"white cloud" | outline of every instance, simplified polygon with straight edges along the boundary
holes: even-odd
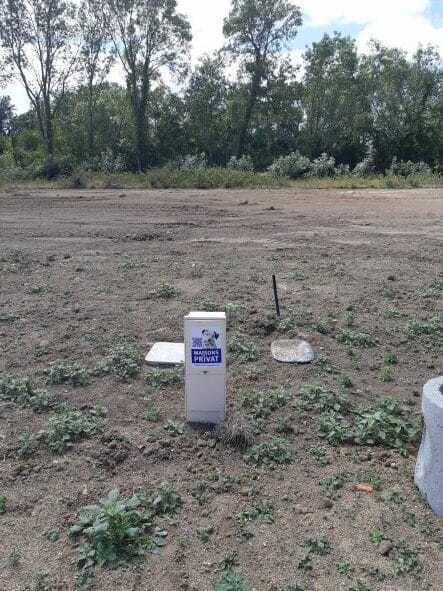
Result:
[[[423,13],[430,4],[429,0],[322,0],[297,0],[310,25],[317,26],[326,25],[338,22],[364,24],[370,22],[377,22],[397,16],[402,15],[414,15]]]
[[[370,39],[375,39],[380,41],[389,47],[399,47],[406,50],[410,55],[415,53],[419,45],[425,46],[430,45],[436,46],[443,56],[443,28],[434,28],[429,20],[423,16],[417,15],[414,16],[408,15],[398,16],[393,19],[381,20],[367,24],[358,36],[358,47],[361,52],[367,52]]]

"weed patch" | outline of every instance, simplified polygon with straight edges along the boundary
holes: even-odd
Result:
[[[51,409],[57,406],[57,402],[53,395],[44,390],[36,390],[31,381],[27,378],[16,378],[12,376],[6,376],[0,379],[0,400],[13,402],[19,406],[31,408],[35,412],[40,413]]]
[[[258,444],[254,446],[246,453],[245,460],[258,466],[269,466],[285,464],[290,464],[293,460],[293,451],[289,448],[289,443],[285,438],[279,437],[273,437],[270,441]]]
[[[417,440],[420,434],[420,428],[418,420],[413,422],[405,418],[406,411],[402,407],[399,400],[391,397],[384,399],[376,405],[357,411],[358,418],[356,426],[356,442],[366,445],[378,445],[389,448],[396,449],[403,455],[407,455],[407,446]]]
[[[57,414],[49,418],[43,429],[38,433],[38,439],[44,442],[51,453],[61,455],[76,442],[84,439],[92,437],[102,431],[104,424],[102,417],[93,413],[87,413],[67,408],[59,410]]]
[[[135,345],[130,343],[123,343],[115,346],[111,351],[101,367],[102,373],[111,373],[126,381],[131,379],[137,377],[140,372],[142,357],[139,351]]]
[[[74,387],[85,386],[89,384],[90,380],[90,375],[88,370],[77,363],[70,364],[65,362],[62,360],[56,360],[50,364],[48,369],[45,372],[47,379],[47,383],[51,385],[59,385],[67,383],[71,384]]]
[[[258,350],[256,346],[253,342],[246,340],[245,336],[239,335],[235,335],[228,341],[228,351],[232,359],[241,363],[247,363],[257,361],[258,357]]]
[[[287,404],[291,398],[291,392],[284,388],[274,388],[267,390],[256,390],[243,394],[242,401],[242,405],[249,413],[253,418],[265,418],[270,417],[271,413],[287,405]]]
[[[156,389],[164,389],[172,387],[179,386],[183,383],[183,370],[181,369],[168,370],[158,369],[154,369],[146,374],[146,382],[151,386]]]
[[[375,340],[369,334],[362,332],[358,332],[350,328],[346,328],[339,331],[336,337],[337,342],[338,342],[349,347],[371,348],[375,346]]]

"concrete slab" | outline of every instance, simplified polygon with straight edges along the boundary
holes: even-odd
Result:
[[[177,343],[159,342],[154,344],[145,358],[146,363],[153,366],[172,366],[183,365],[185,360],[185,354],[184,343]]]
[[[273,358],[277,361],[284,363],[295,363],[302,364],[311,362],[314,358],[314,352],[311,345],[307,342],[299,339],[286,340],[282,339],[272,342],[271,347],[271,353]]]

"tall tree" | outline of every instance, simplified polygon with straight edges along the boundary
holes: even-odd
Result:
[[[88,155],[91,160],[95,154],[95,124],[98,99],[98,95],[105,79],[109,72],[114,58],[113,52],[110,51],[110,33],[107,20],[101,8],[101,0],[83,0],[79,10],[79,20],[82,24],[81,35],[80,64],[87,96],[87,109],[88,113],[87,138]]]
[[[227,99],[229,87],[224,71],[225,64],[221,53],[211,57],[205,55],[197,65],[192,73],[185,96],[186,105],[189,116],[189,128],[192,141],[192,153],[206,153],[209,164],[216,165],[226,164],[226,147],[229,137],[229,125],[227,119]]]
[[[371,100],[370,109],[372,120],[372,137],[376,154],[378,168],[382,170],[390,165],[393,156],[407,160],[426,160],[430,161],[443,157],[441,126],[438,122],[442,95],[443,74],[440,57],[433,48],[419,49],[411,62],[403,50],[387,48],[374,41],[371,53],[363,58],[361,67],[366,85],[366,91]]]
[[[13,66],[25,89],[30,102],[36,114],[47,161],[52,161],[54,154],[54,99],[62,96],[75,63],[76,12],[74,4],[64,0],[0,0],[0,38],[7,62]]]
[[[188,46],[191,40],[191,28],[187,18],[176,11],[177,5],[176,0],[106,0],[107,13],[110,20],[115,48],[125,72],[127,90],[131,105],[135,124],[138,168],[141,172],[147,165],[148,112],[149,100],[153,82],[159,79],[163,68],[175,73],[186,68]]]
[[[331,36],[326,33],[319,42],[314,43],[304,54],[306,66],[304,80],[303,105],[305,113],[305,122],[302,132],[302,149],[309,156],[316,157],[325,152],[332,154],[339,161],[355,165],[364,155],[366,148],[367,135],[370,122],[370,100],[359,69],[359,59],[355,41],[349,37],[343,37],[338,32]]]
[[[275,65],[276,60],[283,48],[294,39],[302,22],[301,11],[288,0],[232,0],[231,12],[224,22],[224,34],[228,41],[226,49],[234,58],[241,59],[249,79],[248,87],[244,101],[243,114],[238,130],[235,153],[239,157],[243,154],[246,138],[254,110],[261,91],[262,83]]]
[[[14,114],[14,108],[12,104],[9,96],[2,96],[0,99],[0,135],[9,135],[11,131],[13,118]]]

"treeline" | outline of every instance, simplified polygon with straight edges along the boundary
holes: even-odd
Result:
[[[19,78],[26,92],[32,109],[17,116],[8,96],[0,98],[0,171],[23,170],[52,177],[80,168],[113,172],[161,167],[225,167],[262,170],[293,177],[318,173],[336,174],[354,170],[359,174],[390,169],[398,172],[431,168],[441,172],[443,164],[443,123],[442,60],[433,47],[420,48],[411,60],[401,49],[391,49],[374,42],[368,55],[359,55],[354,39],[337,34],[327,35],[305,50],[302,68],[291,63],[287,53],[303,22],[300,9],[287,0],[232,0],[231,10],[223,25],[225,45],[213,55],[205,56],[190,70],[189,52],[193,32],[186,17],[176,11],[176,0],[83,0],[81,7],[64,0],[0,0],[0,32],[3,79]],[[110,73],[118,69],[124,73],[125,87],[109,81]],[[168,87],[164,81],[168,71],[172,81]]]

